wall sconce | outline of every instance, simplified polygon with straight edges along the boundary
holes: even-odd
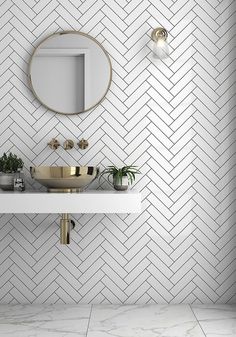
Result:
[[[153,45],[153,53],[155,58],[160,59],[164,59],[168,57],[169,55],[169,50],[168,43],[166,42],[168,35],[167,29],[160,27],[155,29],[152,32],[151,37],[154,42]]]

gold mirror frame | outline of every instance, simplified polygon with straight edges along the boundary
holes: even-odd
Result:
[[[29,73],[28,75],[30,87],[32,92],[39,102],[43,105],[49,110],[59,114],[71,116],[71,115],[75,115],[86,112],[93,109],[94,108],[100,104],[104,99],[110,87],[112,79],[112,66],[109,54],[108,53],[104,47],[94,38],[88,34],[78,31],[62,31],[64,32],[59,32],[51,34],[44,39],[42,41],[35,49],[32,55],[31,56],[29,63]],[[43,43],[49,39],[59,35],[64,35],[66,34],[76,34],[81,35],[90,39],[98,45],[103,51],[108,61],[110,72],[109,82],[106,90],[104,94],[100,100],[95,104],[87,109],[84,110],[79,112],[70,113],[66,113],[59,111],[55,110],[51,108],[41,100],[35,91],[33,87],[31,76],[31,72],[33,60],[33,58],[37,51],[39,50]]]

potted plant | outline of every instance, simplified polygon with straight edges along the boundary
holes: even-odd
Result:
[[[15,173],[19,170],[23,168],[23,163],[22,159],[11,153],[8,154],[8,156],[5,152],[1,158],[0,156],[0,188],[3,190],[13,190]]]
[[[125,166],[121,168],[117,168],[116,166],[107,166],[109,167],[105,168],[101,174],[100,179],[104,174],[108,174],[108,181],[111,176],[113,177],[113,185],[116,190],[120,191],[124,191],[128,189],[129,182],[132,186],[132,184],[135,180],[135,175],[141,173],[137,168],[136,166]]]

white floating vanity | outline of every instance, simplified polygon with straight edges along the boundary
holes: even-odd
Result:
[[[0,192],[0,213],[137,213],[141,212],[141,194],[136,191],[127,191],[123,192],[111,191],[90,191],[92,190],[80,193],[66,193],[24,192]]]

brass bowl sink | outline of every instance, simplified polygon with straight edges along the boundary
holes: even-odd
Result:
[[[99,173],[98,167],[90,166],[75,166],[71,167],[51,166],[39,166],[37,167],[30,167],[31,177],[41,184],[47,188],[49,192],[80,192],[94,180],[96,179]]]

